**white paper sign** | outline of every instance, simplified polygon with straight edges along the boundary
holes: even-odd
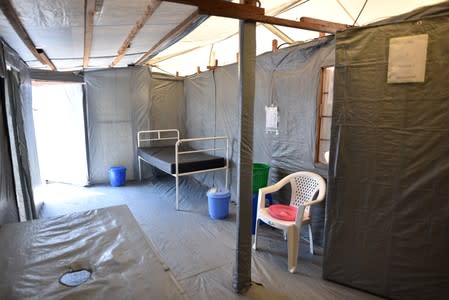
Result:
[[[427,54],[428,38],[428,34],[422,34],[420,35],[408,36],[404,37],[392,38],[391,37],[389,47],[388,72],[387,83],[393,83],[424,82],[425,78],[426,60]]]
[[[266,114],[266,131],[269,132],[276,132],[277,134],[278,124],[278,108],[275,106],[269,106],[271,107],[266,106],[265,108]]]

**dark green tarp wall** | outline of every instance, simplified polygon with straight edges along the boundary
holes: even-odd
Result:
[[[323,271],[324,278],[393,299],[446,299],[449,292],[449,92],[448,86],[449,70],[449,3],[429,9],[424,9],[370,27],[350,30],[337,34],[334,103],[327,214]],[[428,34],[427,59],[424,83],[387,84],[389,44],[390,38],[418,35]]]

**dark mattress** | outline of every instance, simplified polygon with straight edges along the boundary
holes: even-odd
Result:
[[[138,155],[143,158],[146,162],[167,173],[174,174],[176,173],[175,153],[175,146],[165,146],[163,147],[144,147],[138,148]],[[226,167],[226,162],[224,158],[210,155],[203,152],[199,152],[179,155],[179,173],[185,173],[216,168]]]

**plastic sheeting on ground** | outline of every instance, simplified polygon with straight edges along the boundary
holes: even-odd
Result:
[[[266,299],[325,299],[346,300],[379,299],[377,297],[321,279],[321,256],[317,255],[312,256],[309,252],[307,242],[301,240],[298,264],[298,271],[292,275],[287,268],[287,244],[281,231],[265,226],[260,226],[259,251],[253,251],[252,260],[252,278],[254,282],[249,291],[242,295],[234,293],[232,287],[233,264],[235,259],[236,207],[233,203],[229,208],[229,217],[219,221],[209,217],[208,210],[207,187],[201,185],[190,177],[180,178],[180,211],[175,211],[175,179],[170,176],[163,176],[138,184],[133,182],[117,188],[106,185],[98,185],[87,188],[58,184],[45,185],[37,196],[45,202],[42,211],[42,217],[52,217],[73,212],[96,209],[100,207],[126,204],[166,265],[171,271],[189,298],[193,300]]]
[[[332,138],[325,253],[323,268],[323,276],[328,279],[393,299],[446,299],[449,292],[449,184],[449,128],[449,92],[447,86],[449,45],[446,40],[449,33],[449,3],[437,7],[421,10],[391,20],[398,23],[349,30],[337,34],[334,111],[332,125]],[[389,43],[391,38],[407,37],[428,34],[427,55],[425,65],[425,82],[387,84],[389,57]],[[431,18],[431,12],[437,12],[437,17]]]
[[[118,206],[23,223],[9,224],[0,228],[0,238],[3,242],[0,258],[0,267],[2,271],[0,283],[0,298],[5,299],[169,299],[185,299],[183,292],[171,273],[164,264],[126,206]],[[64,273],[84,269],[91,271],[90,279],[76,287],[68,287],[60,284],[58,280]]]

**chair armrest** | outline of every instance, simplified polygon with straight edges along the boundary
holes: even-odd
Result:
[[[276,183],[277,184],[272,185],[262,188],[259,189],[258,196],[258,203],[257,207],[260,208],[264,208],[265,206],[265,201],[266,195],[277,191],[281,189],[284,186],[289,183],[289,180],[282,180]]]
[[[298,226],[299,226],[300,222],[302,222],[303,218],[304,211],[305,211],[307,207],[311,206],[320,202],[324,199],[324,194],[323,197],[312,201],[306,204],[302,205],[298,207],[297,213],[295,221]],[[311,213],[310,209],[309,211],[309,215]]]
[[[267,194],[272,193],[277,191],[281,188],[283,187],[281,186],[277,186],[277,184],[276,184],[274,185],[273,185],[265,187],[259,189],[259,195],[262,191],[263,194]]]
[[[316,199],[318,200],[314,200],[304,205],[303,206],[305,207],[313,205],[318,203],[322,201],[324,199]]]

